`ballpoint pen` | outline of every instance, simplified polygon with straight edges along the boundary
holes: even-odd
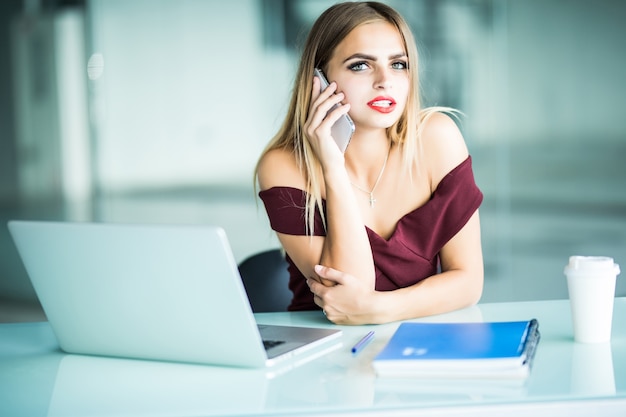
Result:
[[[375,332],[374,331],[370,331],[352,347],[351,352],[354,354],[356,354],[362,350],[373,338],[375,334]]]

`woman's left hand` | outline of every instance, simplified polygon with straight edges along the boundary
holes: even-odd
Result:
[[[314,302],[322,309],[329,320],[336,324],[370,324],[376,322],[375,303],[377,293],[372,285],[351,275],[329,267],[317,265],[314,270],[320,278],[334,283],[335,285],[327,286],[311,278],[307,279],[307,283],[314,296]]]

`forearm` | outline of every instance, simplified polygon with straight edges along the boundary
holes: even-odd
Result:
[[[375,302],[375,308],[372,315],[372,321],[379,323],[402,320],[444,313],[471,306],[478,302],[482,293],[483,281],[482,269],[478,270],[450,270],[427,278],[412,286],[392,291],[374,293]]]
[[[375,274],[373,257],[369,240],[348,176],[343,167],[333,170],[325,170],[327,223],[327,232],[321,255],[320,264],[333,268],[370,281],[373,289]]]

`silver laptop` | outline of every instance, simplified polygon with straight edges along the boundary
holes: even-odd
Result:
[[[41,304],[63,350],[73,353],[246,367],[265,367],[301,354],[306,354],[318,346],[339,340],[342,333],[340,329],[257,325],[224,230],[215,226],[182,226],[20,221],[9,221],[8,227]]]

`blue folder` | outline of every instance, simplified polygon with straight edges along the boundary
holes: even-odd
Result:
[[[447,376],[480,378],[485,377],[527,377],[539,338],[538,323],[536,319],[524,321],[469,323],[427,323],[405,322],[400,325],[385,347],[374,359],[373,366],[379,376],[422,376],[426,377]]]

